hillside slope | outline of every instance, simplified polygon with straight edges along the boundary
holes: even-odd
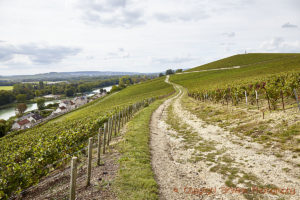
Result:
[[[182,74],[171,76],[171,81],[179,84],[185,87],[190,90],[197,89],[208,89],[213,86],[222,86],[229,83],[233,81],[242,80],[246,81],[251,80],[269,75],[281,73],[283,72],[300,71],[300,54],[248,54],[244,55],[238,55],[227,58],[217,61],[198,67],[190,69],[189,71],[197,71],[203,69],[216,69],[226,67],[230,67],[239,65],[242,63],[253,63],[246,66],[235,69],[206,71]],[[260,62],[267,59],[271,60],[267,62]]]
[[[188,71],[196,71],[210,69],[226,68],[238,66],[242,67],[245,66],[250,66],[259,64],[262,65],[271,65],[276,64],[281,60],[287,64],[289,63],[289,60],[293,60],[297,59],[299,61],[300,57],[300,53],[250,53],[248,54],[240,54],[229,57],[222,59],[206,64],[187,70]]]
[[[0,198],[9,196],[9,194],[17,189],[23,189],[37,182],[40,177],[48,173],[46,166],[80,149],[86,145],[87,138],[96,134],[99,127],[101,127],[108,117],[126,106],[151,97],[156,97],[168,94],[174,90],[169,84],[164,82],[164,78],[159,78],[135,85],[130,86],[125,89],[96,101],[88,104],[82,108],[58,118],[40,126],[36,127],[15,135],[9,135],[0,139],[0,170]]]

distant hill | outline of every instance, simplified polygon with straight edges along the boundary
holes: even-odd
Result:
[[[90,77],[109,76],[114,76],[133,75],[143,75],[143,73],[133,72],[123,72],[103,71],[79,71],[75,72],[52,72],[39,74],[31,75],[22,75],[4,76],[0,76],[0,80],[22,81],[34,81],[45,80],[43,81],[52,80],[58,81],[61,80],[74,79],[82,77]]]
[[[240,54],[229,57],[222,59],[206,64],[187,70],[188,71],[196,71],[210,69],[226,68],[230,67],[241,66],[239,67],[248,66],[258,66],[256,65],[264,66],[268,65],[269,66],[274,64],[277,65],[280,63],[284,63],[287,67],[291,62],[299,61],[300,59],[300,54],[298,53],[250,53],[248,54]]]
[[[300,53],[296,54],[284,54],[278,53],[274,54],[266,53],[255,53],[251,54],[242,54],[236,55],[226,58],[209,63],[204,65],[187,70],[187,72],[193,72],[171,76],[170,80],[178,84],[182,85],[190,90],[197,90],[208,89],[215,86],[224,86],[238,80],[248,81],[252,80],[256,78],[260,78],[274,74],[286,72],[300,72]],[[224,70],[212,70],[214,69],[227,68],[234,67],[239,65],[239,68],[230,69]],[[200,70],[208,70],[202,72]]]

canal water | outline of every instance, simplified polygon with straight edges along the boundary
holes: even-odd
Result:
[[[11,117],[15,116],[15,106],[11,106],[6,108],[0,109],[0,119],[8,120]],[[37,108],[37,103],[29,103],[31,104],[27,104],[27,110],[24,112],[26,112],[38,109]],[[92,96],[100,92],[100,88],[98,89],[96,89],[91,92],[86,95],[88,96]],[[46,100],[45,105],[56,103],[57,103],[60,101],[58,100],[50,100],[52,101],[47,101]],[[107,90],[105,91],[110,91],[112,87],[113,86],[109,86],[107,87],[102,88]]]

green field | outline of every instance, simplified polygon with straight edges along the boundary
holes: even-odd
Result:
[[[84,146],[88,137],[96,134],[98,129],[108,117],[110,115],[119,109],[147,98],[156,97],[173,92],[173,87],[164,82],[164,77],[131,86],[117,93],[112,94],[99,100],[88,104],[82,108],[37,127],[35,127],[19,134],[10,134],[0,139],[0,155],[1,159],[0,164],[0,198],[10,194],[18,188],[23,189],[37,182],[41,176],[46,175],[48,172],[44,167],[59,159],[63,158],[69,154],[76,151]]]
[[[0,90],[13,90],[13,86],[0,86]]]
[[[298,62],[299,63],[300,58],[300,54],[298,53],[292,53],[294,54],[288,53],[283,54],[281,53],[251,53],[249,54],[240,54],[229,57],[222,59],[203,65],[187,70],[188,71],[196,71],[210,69],[227,68],[237,66],[243,67],[244,66],[253,66],[278,65],[278,63],[285,63],[289,65],[288,63]]]
[[[256,63],[256,64],[247,65],[247,66],[236,69],[223,70],[200,72],[172,75],[170,78],[171,81],[179,84],[185,87],[190,90],[197,90],[208,89],[212,87],[222,87],[235,81],[243,80],[244,81],[250,81],[257,78],[264,77],[268,75],[276,74],[284,72],[300,71],[300,54],[245,54],[243,55],[238,55],[217,61],[198,67],[190,69],[189,71],[195,71],[203,69],[208,69],[226,67],[230,67],[239,65],[243,64]],[[259,63],[263,60],[267,60],[271,60],[269,62],[265,62]]]

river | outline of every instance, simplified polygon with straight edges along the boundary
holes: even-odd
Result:
[[[11,117],[15,116],[15,106],[11,106],[6,108],[0,109],[0,119],[8,120]],[[37,103],[29,103],[31,104],[27,104],[27,110],[24,112],[26,112],[38,109],[37,108]],[[86,94],[88,96],[92,96],[96,94],[97,93],[99,93],[101,88],[100,88],[93,90],[93,91]],[[54,103],[58,103],[60,101],[58,100],[53,100],[49,101],[46,101],[45,104],[46,105]],[[112,87],[113,86],[107,86],[109,87],[104,87],[102,88],[107,90],[105,91],[110,91]]]

